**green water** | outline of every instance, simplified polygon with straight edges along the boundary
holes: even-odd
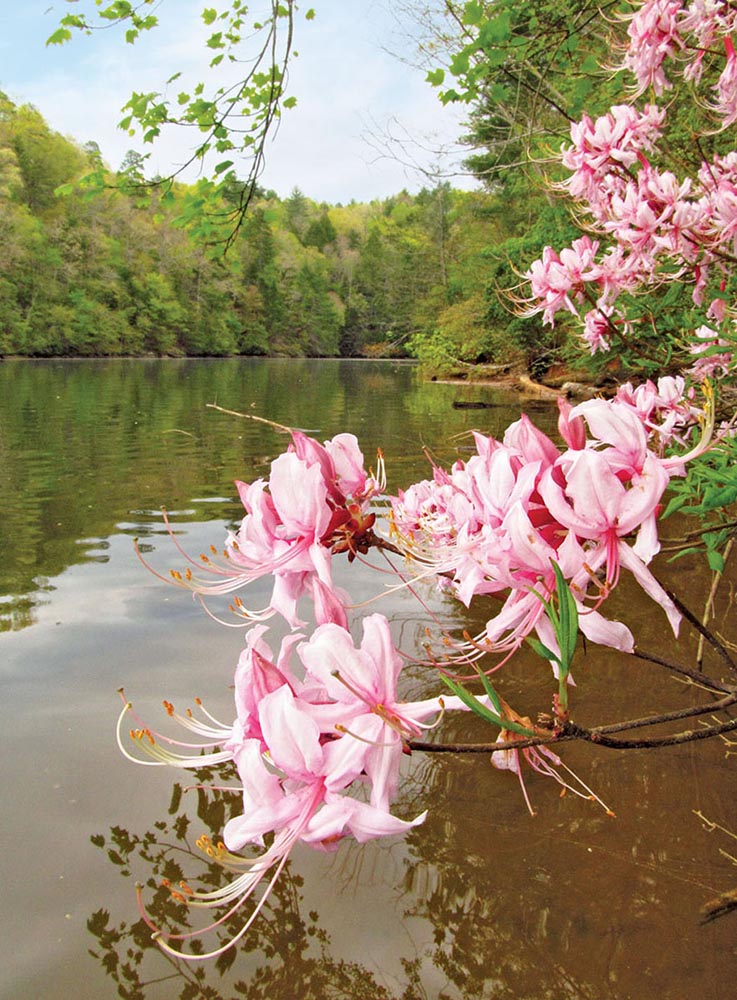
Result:
[[[160,506],[169,509],[181,544],[193,552],[222,541],[226,525],[240,517],[233,480],[263,476],[285,440],[275,429],[207,408],[213,404],[308,430],[322,440],[342,430],[356,433],[369,462],[381,446],[394,489],[428,473],[423,447],[444,463],[467,452],[469,427],[499,435],[521,410],[520,400],[487,389],[424,383],[411,365],[390,362],[174,361],[3,363],[0,367],[0,595],[3,744],[2,974],[0,996],[9,1000],[212,997],[296,998],[580,1000],[680,1000],[692,994],[728,998],[737,969],[734,918],[699,927],[699,905],[737,882],[737,867],[718,850],[735,844],[704,832],[693,809],[737,831],[732,761],[722,743],[622,754],[573,745],[563,755],[618,814],[613,820],[591,803],[559,797],[552,782],[533,777],[527,785],[538,814],[530,818],[513,776],[494,771],[485,759],[412,755],[396,812],[409,817],[428,807],[428,820],[405,840],[343,847],[333,856],[298,849],[265,919],[256,924],[228,969],[175,970],[138,929],[133,882],[150,878],[160,849],[139,840],[150,830],[177,852],[189,877],[201,865],[189,852],[202,829],[219,835],[224,809],[192,791],[172,803],[173,771],[137,768],[120,757],[113,736],[122,683],[142,715],[160,720],[162,697],[183,707],[202,695],[216,714],[229,719],[232,674],[242,642],[241,633],[212,623],[187,595],[159,583],[134,557],[134,536],[161,570],[178,561],[161,523]],[[644,664],[599,649],[577,662],[574,710],[582,723],[607,722],[685,703],[683,686]],[[551,687],[545,668],[525,658],[509,669],[502,691],[523,712],[543,707]],[[402,592],[370,606],[391,618],[397,642],[408,652],[420,647],[426,616],[411,595]],[[659,613],[634,590],[620,594],[618,607],[645,646],[665,652],[672,644]],[[709,583],[697,562],[658,569],[699,605]],[[457,610],[428,589],[422,595],[449,624],[474,630],[485,620],[485,607]],[[358,601],[377,595],[385,581],[356,565],[338,572]],[[406,690],[410,697],[437,689],[435,677],[410,669]],[[487,735],[463,718],[446,726],[449,738],[485,739]],[[545,406],[530,415],[552,433],[556,414]],[[486,410],[453,409],[457,399],[493,402]],[[688,662],[694,646],[689,638],[674,656]]]

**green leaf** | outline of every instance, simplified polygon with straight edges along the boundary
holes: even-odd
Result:
[[[425,79],[429,83],[433,86],[440,86],[443,82],[445,78],[445,71],[441,68],[428,72]]]
[[[297,103],[296,97],[290,96],[283,101],[283,106],[288,109],[295,107]]]
[[[686,494],[683,494],[672,497],[665,509],[662,515],[664,519],[682,508],[687,503],[689,498]]]
[[[62,44],[71,39],[72,35],[71,31],[68,28],[60,27],[46,40],[45,46]]]
[[[557,637],[561,650],[561,666],[567,672],[574,654],[578,635],[578,612],[575,601],[561,569],[557,563],[553,561],[553,567],[556,579],[556,591],[558,599],[560,633]]]
[[[313,8],[309,8],[305,15],[305,19],[309,21],[314,19],[315,17],[315,11]]]
[[[537,735],[533,731],[526,728],[513,721],[504,719],[482,703],[470,692],[457,681],[441,673],[442,680],[467,707],[486,721],[500,728],[527,736]]]
[[[706,552],[707,561],[710,568],[714,571],[722,574],[724,570],[724,559],[722,553],[711,549]]]
[[[460,683],[441,673],[441,679],[460,700],[472,711],[480,716],[486,721],[501,728],[503,727],[503,722],[500,716],[493,712],[480,702],[465,688]]]
[[[216,9],[212,8],[207,8],[202,11],[202,19],[205,25],[210,25],[215,21],[217,17],[217,13]]]
[[[472,2],[466,3],[462,19],[464,25],[471,26],[477,26],[482,23],[484,16],[484,6],[476,0]]]
[[[584,60],[580,68],[583,73],[596,73],[599,69],[598,59],[593,55],[589,55]]]
[[[501,701],[490,680],[486,673],[478,668],[478,672],[486,693],[497,712],[501,715],[502,711],[502,706]]]
[[[215,175],[219,175],[223,173],[227,170],[232,166],[234,161],[230,160],[226,160],[219,163],[215,166],[214,171]]]
[[[507,42],[511,35],[511,14],[506,11],[487,21],[483,26],[479,32],[478,41],[480,47],[495,47],[501,43]]]
[[[526,639],[527,642],[537,655],[546,660],[560,664],[559,657],[539,640],[535,637],[531,636],[527,636]]]
[[[451,61],[450,66],[451,73],[455,76],[460,76],[464,74],[468,71],[470,64],[470,55],[467,47],[456,54]]]

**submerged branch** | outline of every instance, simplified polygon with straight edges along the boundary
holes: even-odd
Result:
[[[683,616],[696,630],[715,650],[733,672],[737,674],[737,665],[732,658],[724,645],[688,607],[683,604],[676,594],[667,588],[664,588],[666,592]]]
[[[733,685],[708,677],[700,671],[672,663],[664,658],[635,646],[632,654],[637,658],[660,665],[673,672],[688,678],[701,686],[712,690],[716,692],[727,693],[734,690]]]

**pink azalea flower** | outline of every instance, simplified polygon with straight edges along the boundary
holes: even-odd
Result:
[[[372,545],[375,514],[369,510],[371,498],[384,489],[383,462],[380,458],[381,479],[368,476],[363,467],[363,458],[354,435],[342,434],[323,445],[299,432],[294,432],[292,447],[272,462],[269,479],[248,484],[236,483],[246,513],[238,530],[228,536],[223,560],[217,560],[217,549],[197,560],[180,551],[197,570],[172,571],[170,580],[202,597],[235,593],[257,579],[272,575],[274,582],[269,606],[261,610],[248,609],[237,596],[231,610],[250,620],[265,619],[278,611],[293,627],[301,625],[296,604],[305,592],[317,597],[320,620],[344,620],[344,612],[338,608],[341,596],[332,583],[331,555],[347,551],[349,560]],[[179,547],[167,520],[167,527]]]
[[[235,759],[243,787],[244,813],[226,823],[223,846],[214,847],[207,837],[200,840],[200,847],[226,868],[238,874],[222,888],[204,893],[187,888],[186,895],[178,894],[191,906],[227,908],[226,912],[204,929],[180,934],[169,934],[157,929],[141,906],[141,911],[161,949],[191,962],[216,957],[239,941],[259,915],[294,846],[300,841],[325,850],[333,849],[342,838],[351,833],[360,843],[381,836],[401,834],[424,821],[425,812],[410,821],[403,821],[381,809],[343,794],[361,773],[366,747],[361,741],[347,737],[323,743],[318,726],[285,684],[264,697],[260,704],[260,719],[272,767],[265,765],[259,740],[246,740]],[[188,953],[180,948],[182,942],[218,927],[250,900],[265,882],[264,890],[239,931],[223,945],[206,954]],[[272,845],[256,857],[244,857],[235,853],[250,844],[262,845],[266,833],[274,833]],[[365,737],[373,735],[367,727]]]
[[[679,20],[683,6],[680,0],[645,0],[631,17],[628,29],[630,43],[624,61],[624,66],[633,72],[638,82],[638,93],[643,93],[650,85],[658,95],[671,86],[663,69],[663,63],[685,47],[680,33]]]
[[[711,106],[714,111],[722,120],[721,128],[727,128],[737,120],[737,55],[731,37],[727,36],[723,39],[726,56],[726,63],[714,88],[716,95],[716,99]]]
[[[343,710],[339,730],[362,739],[365,727],[371,727],[373,734],[370,745],[364,747],[364,767],[372,785],[370,804],[386,811],[397,790],[399,765],[405,741],[418,736],[428,727],[422,723],[430,716],[441,716],[444,710],[465,709],[457,697],[433,698],[411,702],[399,702],[397,694],[397,682],[403,663],[393,644],[388,622],[384,616],[375,614],[364,619],[362,644],[357,649],[349,632],[335,625],[327,624],[317,629],[308,641],[300,646],[299,654],[311,676],[323,686],[329,699]]]
[[[659,549],[655,524],[656,510],[669,479],[668,474],[655,456],[648,453],[640,472],[633,474],[627,485],[621,482],[608,460],[608,454],[589,449],[569,453],[560,460],[565,476],[565,485],[560,487],[551,474],[547,474],[541,483],[540,491],[551,512],[560,523],[591,544],[586,555],[586,572],[589,576],[604,567],[604,597],[618,581],[621,565],[629,570],[643,589],[663,607],[676,635],[681,616],[670,599],[645,566]],[[634,532],[639,534],[632,548],[623,539]],[[584,576],[573,580],[574,586],[586,585]]]

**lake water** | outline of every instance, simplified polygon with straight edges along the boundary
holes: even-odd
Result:
[[[133,888],[178,859],[188,876],[202,870],[192,844],[203,829],[218,837],[229,803],[194,791],[173,795],[176,771],[137,768],[121,757],[113,741],[120,684],[144,717],[159,719],[164,696],[183,708],[201,694],[217,716],[231,718],[231,680],[243,633],[216,625],[185,594],[159,583],[134,557],[135,536],[161,569],[178,563],[159,516],[162,504],[170,511],[183,547],[196,552],[221,540],[240,512],[232,480],[263,476],[285,442],[273,429],[207,408],[209,402],[307,430],[322,440],[344,430],[356,433],[368,459],[383,448],[393,489],[428,474],[423,447],[445,464],[468,451],[470,427],[498,435],[521,411],[520,399],[487,389],[424,383],[411,365],[384,362],[260,360],[201,361],[7,362],[0,365],[0,624],[4,766],[2,773],[2,998],[104,1000],[118,996],[164,1000],[191,998],[466,1000],[682,1000],[688,996],[730,997],[737,977],[737,914],[701,927],[699,906],[737,883],[737,841],[705,830],[693,810],[737,832],[734,762],[720,740],[654,752],[565,747],[565,758],[617,812],[614,820],[588,802],[558,797],[554,783],[532,777],[527,784],[538,814],[531,818],[513,777],[493,770],[486,758],[411,755],[396,811],[406,817],[428,808],[428,820],[405,840],[342,846],[335,856],[298,849],[267,913],[228,962],[177,969],[141,933]],[[687,705],[690,692],[655,666],[594,648],[577,660],[573,715],[586,725]],[[636,591],[624,591],[616,604],[644,647],[692,663],[696,643],[687,633],[677,649],[659,612]],[[506,672],[501,692],[523,712],[547,707],[551,683],[539,663],[522,656]],[[409,594],[397,594],[371,607],[388,615],[403,650],[418,649],[424,637],[422,612]],[[657,571],[696,607],[702,606],[709,576],[699,561],[685,559]],[[423,595],[450,626],[474,629],[486,618],[482,603],[465,613],[428,590]],[[359,600],[380,592],[383,580],[355,565],[339,572]],[[440,737],[473,740],[489,738],[471,719],[449,721]],[[433,676],[409,670],[405,691],[412,698],[438,690]],[[556,413],[538,403],[530,416],[552,434]],[[491,401],[484,411],[452,408],[455,399]],[[723,602],[717,626],[734,640],[736,632]],[[721,588],[726,603],[734,577]]]

